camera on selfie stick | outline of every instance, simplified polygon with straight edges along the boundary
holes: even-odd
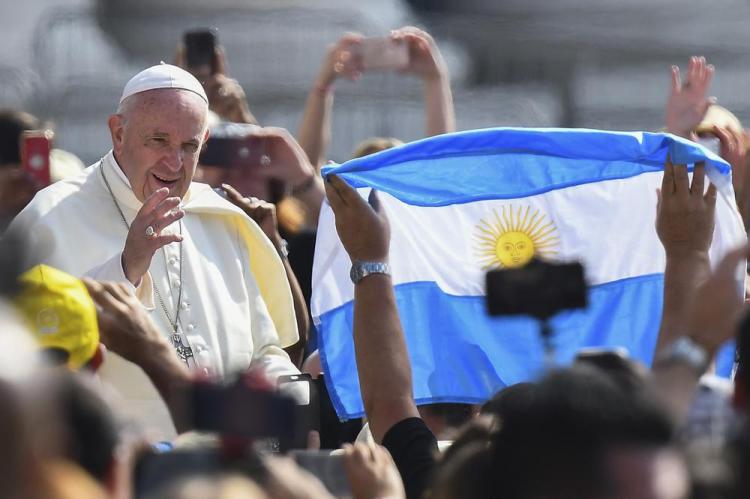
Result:
[[[587,288],[584,276],[584,267],[579,263],[553,263],[534,258],[523,267],[492,270],[486,274],[486,303],[488,314],[492,316],[508,316],[521,315],[533,317],[540,322],[540,332],[544,342],[548,363],[554,359],[554,349],[551,341],[553,332],[549,320],[560,311],[586,308],[587,304]]]

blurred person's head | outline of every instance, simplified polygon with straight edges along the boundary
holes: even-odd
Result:
[[[30,392],[33,406],[32,425],[38,429],[35,438],[39,446],[46,446],[47,460],[63,460],[74,464],[87,473],[104,488],[113,494],[124,485],[118,481],[115,471],[117,461],[116,450],[119,440],[118,426],[113,412],[100,394],[94,380],[86,376],[66,371],[47,371],[39,374],[35,381],[35,386]]]
[[[627,391],[637,391],[645,388],[648,374],[647,368],[629,357],[628,353],[623,349],[604,349],[597,348],[593,349],[584,349],[577,354],[575,361],[578,364],[586,364],[594,366],[600,369],[621,387]]]
[[[25,272],[19,277],[20,291],[12,300],[27,322],[29,330],[33,333],[50,363],[68,366],[72,371],[99,362],[99,332],[95,305],[82,281],[64,272],[46,265],[40,264]]]
[[[237,474],[218,474],[214,475],[199,476],[177,481],[147,496],[150,499],[267,499],[268,497],[261,488],[248,478]]]
[[[734,389],[733,402],[735,407],[745,415],[750,415],[750,314],[746,311],[743,315],[738,325],[736,340],[736,351],[737,367],[734,379]]]
[[[508,386],[500,390],[491,398],[483,404],[480,410],[481,414],[497,416],[501,421],[507,413],[527,410],[533,400],[537,386],[531,382],[523,382]]]
[[[0,454],[0,482],[2,486],[3,496],[10,499],[32,497],[31,491],[37,488],[41,473],[40,462],[35,453],[32,438],[34,429],[30,423],[30,409],[24,398],[24,392],[38,366],[35,343],[14,308],[0,300],[0,440],[2,447]]]
[[[18,278],[22,271],[22,255],[24,255],[24,246],[21,239],[17,233],[5,233],[0,240],[0,299],[13,297],[20,289]]]
[[[363,141],[356,146],[351,159],[362,157],[395,147],[403,145],[403,142],[395,138],[377,137],[373,137]]]
[[[417,406],[420,415],[435,436],[440,440],[452,440],[456,431],[466,423],[472,419],[478,414],[479,410],[478,406],[472,404],[458,403],[434,403]]]
[[[694,131],[699,137],[704,136],[714,136],[714,127],[719,127],[741,135],[744,130],[742,124],[737,116],[727,109],[717,104],[712,104],[708,109],[702,121],[695,127]]]
[[[593,366],[580,365],[549,375],[538,384],[533,397],[527,407],[507,412],[497,432],[483,445],[466,446],[458,461],[447,463],[436,486],[437,491],[445,481],[447,490],[470,490],[482,497],[505,497],[519,499],[681,498],[687,495],[687,477],[683,461],[671,446],[673,429],[666,413],[645,390],[629,391]]]
[[[6,109],[0,111],[0,167],[20,167],[21,163],[20,152],[20,141],[22,132],[31,130],[38,129],[41,125],[38,119],[25,111]]]
[[[174,66],[164,64],[149,68],[137,74],[126,84],[117,112],[108,119],[112,139],[114,156],[126,176],[137,199],[142,202],[160,188],[168,187],[172,196],[184,197],[194,176],[200,151],[208,135],[207,119],[208,113],[208,102],[202,87],[194,77],[185,71]]]

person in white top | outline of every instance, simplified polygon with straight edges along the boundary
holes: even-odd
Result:
[[[108,119],[114,148],[80,175],[61,181],[39,192],[11,224],[10,230],[21,234],[27,246],[27,267],[42,262],[78,276],[127,283],[186,366],[210,376],[219,377],[255,366],[262,367],[270,378],[298,372],[283,349],[296,343],[298,338],[291,293],[280,257],[257,225],[241,210],[214,192],[209,186],[192,181],[201,148],[208,136],[207,118],[208,102],[200,83],[185,70],[164,64],[145,69],[126,84],[117,112]],[[175,433],[166,407],[145,375],[136,365],[110,354],[101,369],[102,377],[119,390],[136,417],[168,438]]]

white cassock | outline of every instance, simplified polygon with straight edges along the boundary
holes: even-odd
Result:
[[[164,335],[169,338],[178,306],[181,338],[192,350],[191,367],[219,377],[246,369],[251,365],[263,367],[270,378],[298,372],[282,348],[297,343],[298,335],[291,294],[280,257],[258,226],[238,208],[218,195],[207,185],[193,182],[183,200],[184,217],[181,224],[183,242],[170,244],[157,251],[146,274],[137,289],[126,280],[121,263],[121,256],[128,230],[102,177],[103,173],[129,226],[141,206],[110,150],[102,160],[79,175],[54,184],[39,192],[30,204],[16,217],[10,228],[24,236],[28,256],[27,266],[44,263],[75,275],[128,283]],[[169,438],[175,434],[168,411],[155,389],[140,368],[111,353],[100,370],[100,375],[120,392],[128,405],[128,412]],[[179,223],[174,223],[164,231],[180,231]]]

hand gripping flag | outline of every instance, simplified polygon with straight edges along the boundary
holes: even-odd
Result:
[[[325,169],[323,174],[334,172],[364,193],[371,188],[377,189],[392,229],[390,260],[398,307],[406,338],[413,372],[414,394],[417,403],[452,402],[481,403],[502,387],[541,375],[544,363],[544,350],[537,321],[524,317],[488,318],[484,303],[484,275],[488,269],[519,266],[535,255],[555,261],[581,260],[586,270],[589,307],[585,310],[558,314],[552,322],[558,362],[569,362],[581,347],[625,347],[633,358],[651,364],[662,312],[665,255],[655,231],[657,194],[667,153],[677,165],[705,161],[708,178],[719,188],[711,261],[715,264],[726,251],[746,241],[743,226],[734,201],[729,165],[716,155],[692,142],[666,134],[554,129],[489,129],[450,134],[427,139]],[[320,215],[313,273],[312,313],[319,333],[321,359],[334,406],[342,419],[363,414],[352,336],[353,314],[353,286],[349,278],[350,261],[338,239],[331,208],[325,203]],[[738,288],[745,275],[738,271]]]

